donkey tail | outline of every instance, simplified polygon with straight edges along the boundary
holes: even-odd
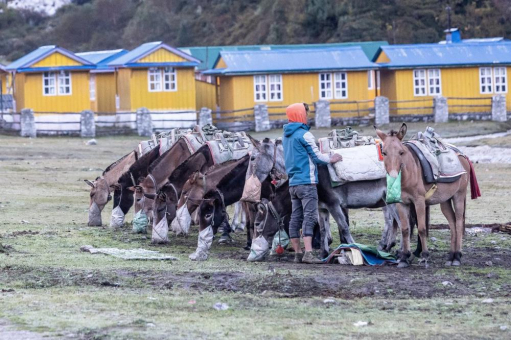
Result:
[[[476,199],[481,196],[481,194],[480,190],[473,165],[469,159],[468,157],[466,158],[469,164],[470,168],[470,179],[471,195],[471,199]]]

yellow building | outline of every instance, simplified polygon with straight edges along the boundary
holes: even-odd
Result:
[[[7,92],[7,77],[8,73],[4,65],[0,64],[0,75],[1,89],[3,94],[6,94]]]
[[[511,42],[486,40],[467,41],[459,39],[451,39],[448,43],[438,44],[403,45],[382,46],[376,55],[374,60],[380,67],[382,88],[381,95],[390,99],[390,114],[426,114],[431,113],[433,98],[439,96],[448,98],[449,113],[484,112],[491,111],[491,98],[495,95],[502,95],[506,96],[508,110],[511,110],[511,95],[508,89],[507,75],[511,67]]]
[[[360,46],[347,47],[304,49],[244,51],[222,51],[213,68],[203,73],[217,77],[217,102],[221,112],[230,112],[234,111],[234,115],[243,116],[257,104],[267,104],[271,115],[278,112],[282,113],[284,107],[296,102],[305,102],[311,104],[320,100],[330,101],[332,118],[340,117],[366,116],[373,105],[372,101],[376,92],[375,75],[376,65],[370,61]]]
[[[179,50],[160,42],[151,42],[140,46],[107,64],[108,66],[116,69],[115,91],[117,100],[116,106],[117,112],[133,112],[140,108],[146,108],[153,112],[170,112],[175,111],[196,112],[196,87],[194,70],[199,64],[199,60]]]
[[[36,112],[48,112],[52,113],[67,112],[80,112],[91,108],[89,92],[89,71],[95,68],[94,64],[61,47],[53,46],[43,46],[8,65],[6,69],[11,75],[13,91],[17,111],[26,108],[32,109]]]

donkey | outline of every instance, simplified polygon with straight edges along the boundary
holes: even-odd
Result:
[[[215,189],[222,178],[230,174],[235,167],[236,169],[238,165],[246,163],[248,167],[248,160],[249,156],[248,154],[237,160],[233,160],[220,164],[215,165],[212,167],[204,174],[199,171],[197,171],[191,175],[189,179],[183,185],[180,191],[176,186],[176,194],[180,195],[177,205],[173,210],[178,211],[182,210],[185,214],[192,215],[202,201],[205,194],[209,191]],[[180,228],[188,229],[190,225],[180,225],[184,222],[178,215],[172,224],[177,223],[182,227]],[[165,203],[160,201],[160,205]],[[223,237],[228,235],[223,234]],[[188,213],[184,212],[185,209]],[[161,218],[159,215],[157,218]]]
[[[461,266],[461,253],[465,222],[466,198],[469,180],[472,190],[471,199],[476,199],[480,194],[474,169],[471,162],[466,157],[459,155],[459,159],[465,171],[457,180],[451,183],[436,183],[436,191],[432,184],[426,184],[424,180],[421,166],[416,154],[402,143],[407,131],[407,126],[403,123],[398,132],[392,130],[388,135],[376,128],[376,133],[383,142],[383,153],[385,168],[389,176],[395,178],[401,173],[401,197],[402,203],[397,203],[397,209],[400,216],[403,247],[399,265],[402,268],[410,265],[410,242],[409,237],[410,233],[409,220],[412,205],[414,206],[417,217],[418,230],[422,251],[421,257],[427,266],[428,255],[427,240],[426,207],[432,205],[440,204],[442,212],[448,221],[451,232],[451,247],[445,266]]]
[[[341,243],[354,243],[354,240],[350,232],[349,227],[347,210],[359,208],[383,208],[385,221],[386,226],[391,226],[395,220],[399,222],[399,217],[396,209],[394,205],[386,205],[385,201],[386,189],[386,179],[351,182],[336,187],[332,187],[327,167],[320,165],[318,168],[318,174],[319,182],[317,186],[318,192],[319,204],[320,208],[327,209],[338,225]],[[275,143],[265,139],[261,145],[253,145],[259,150],[255,163],[257,176],[263,178],[273,172],[276,177],[284,177],[286,172],[283,156],[283,151],[278,151],[282,148],[279,144],[275,152]],[[322,242],[322,251],[328,251],[328,244],[326,235],[330,233],[330,227],[328,223],[321,227],[323,229]],[[319,221],[322,222],[326,219],[323,213]],[[385,214],[388,209],[389,213]]]
[[[102,176],[98,177],[94,181],[84,180],[91,188],[90,195],[89,213],[88,222],[88,226],[101,226],[102,224],[101,213],[106,205],[112,198],[110,194],[116,184],[123,173],[125,173],[130,167],[133,164],[138,160],[138,153],[134,150],[113,163],[104,170]],[[115,206],[115,199],[114,201],[114,208]]]

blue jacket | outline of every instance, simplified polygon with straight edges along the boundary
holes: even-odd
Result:
[[[314,136],[309,131],[310,127],[301,123],[289,123],[284,126],[284,133],[283,144],[286,169],[289,179],[289,185],[293,186],[318,183],[317,164],[328,164],[330,159],[329,155],[325,154],[321,154],[315,142]]]

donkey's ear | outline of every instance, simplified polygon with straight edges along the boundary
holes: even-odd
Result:
[[[260,141],[259,141],[254,138],[249,134],[247,134],[248,137],[251,142],[255,148],[259,149],[260,145]]]
[[[387,139],[387,134],[386,134],[382,131],[376,128],[376,127],[375,125],[376,131],[377,136],[382,140],[380,141],[385,141],[386,137]]]
[[[199,175],[199,171],[195,171],[189,178],[190,183],[193,184],[195,183]]]
[[[404,123],[403,123],[397,135],[396,135],[399,140],[403,140],[403,139],[405,136],[407,132],[407,125]]]
[[[94,183],[89,180],[84,180],[85,184],[86,183],[93,188],[95,188],[95,187]]]

